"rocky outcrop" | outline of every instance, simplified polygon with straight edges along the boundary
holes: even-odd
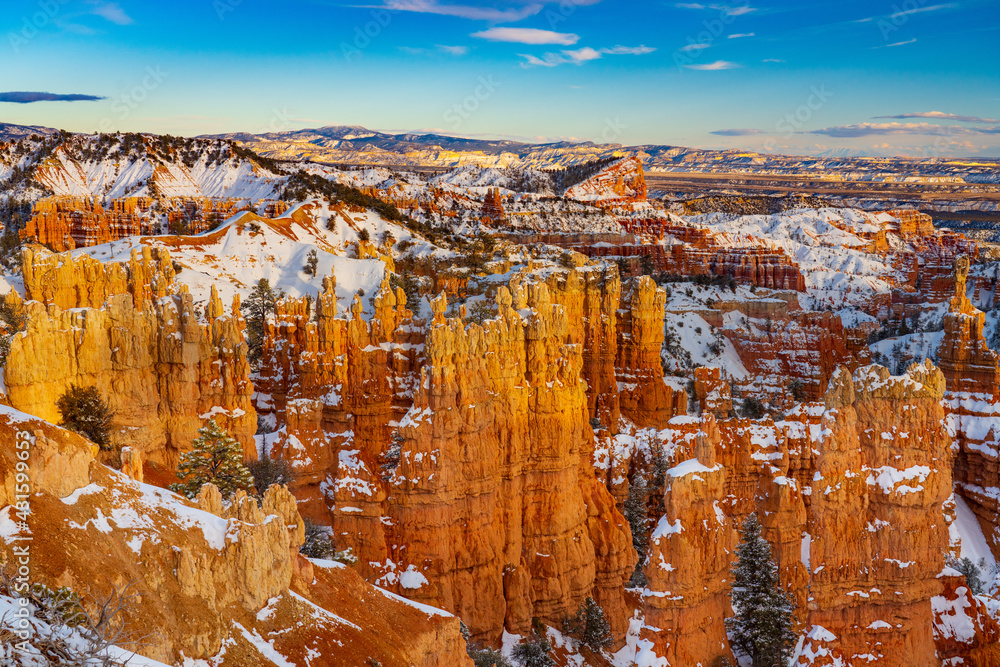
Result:
[[[224,667],[258,664],[305,664],[321,655],[334,660],[334,664],[361,664],[372,659],[387,667],[469,665],[457,618],[431,608],[419,609],[363,582],[354,572],[337,564],[309,561],[297,553],[304,534],[294,497],[283,487],[273,486],[258,502],[241,494],[225,505],[214,485],[204,486],[196,505],[157,487],[147,486],[94,462],[94,448],[85,439],[6,408],[0,408],[0,442],[26,441],[31,482],[30,514],[23,525],[12,523],[12,497],[0,494],[0,518],[7,539],[0,543],[0,554],[7,563],[16,560],[15,549],[30,549],[29,581],[98,596],[126,586],[134,597],[120,619],[128,630],[118,643],[148,657],[174,665],[202,659]],[[16,460],[14,448],[0,448],[0,480],[13,480]]]
[[[29,319],[26,332],[13,337],[3,376],[11,406],[56,424],[61,419],[56,402],[71,385],[95,386],[115,412],[112,439],[114,447],[133,447],[150,460],[174,470],[180,452],[188,450],[204,420],[213,417],[244,445],[249,457],[256,458],[252,437],[256,430],[256,416],[250,400],[253,393],[238,301],[234,303],[231,317],[219,317],[223,307],[214,291],[209,307],[208,323],[202,324],[195,315],[192,297],[183,287],[181,293],[136,307],[130,294],[112,295],[101,309],[65,310],[33,301],[26,304]]]
[[[158,225],[152,210],[153,200],[146,197],[120,199],[112,201],[106,210],[95,199],[76,197],[59,196],[42,199],[35,204],[31,217],[20,233],[21,240],[31,240],[59,252],[116,241],[129,236],[149,235],[158,232]]]
[[[53,254],[37,247],[22,250],[22,270],[26,299],[38,301],[47,306],[54,305],[64,310],[78,308],[100,308],[112,295],[129,294],[135,308],[141,310],[147,302],[164,297],[171,290],[176,274],[168,250],[142,246],[141,251],[133,246],[128,262],[102,262],[85,255],[74,258],[70,253]]]
[[[949,391],[982,395],[993,401],[1000,400],[1000,356],[988,347],[984,335],[985,314],[974,307],[966,295],[966,282],[970,262],[961,256],[955,263],[955,287],[949,310],[944,319],[945,333],[939,355],[941,368],[948,382]]]
[[[556,623],[588,594],[602,602],[617,633],[623,632],[626,616],[621,587],[635,559],[626,527],[609,494],[596,480],[590,462],[591,441],[580,345],[567,344],[568,323],[564,309],[553,304],[546,284],[515,285],[498,293],[499,317],[480,326],[443,318],[444,299],[435,302],[435,319],[426,335],[425,358],[411,408],[401,423],[399,467],[384,477],[386,486],[369,477],[376,464],[366,458],[340,468],[338,506],[381,501],[383,521],[368,522],[350,535],[364,562],[382,564],[370,574],[419,600],[454,609],[477,635],[496,640],[502,627],[523,633],[534,615]],[[337,531],[348,525],[342,518],[334,523]],[[381,544],[373,544],[372,535],[382,535]]]
[[[566,190],[563,195],[567,198],[582,201],[604,207],[619,207],[646,201],[647,187],[644,178],[642,160],[638,157],[626,157],[613,163]]]
[[[935,367],[914,365],[905,376],[893,377],[880,366],[834,373],[824,403],[809,403],[790,413],[784,422],[731,420],[676,418],[657,437],[667,446],[673,466],[667,474],[662,515],[657,516],[644,569],[648,583],[643,599],[647,627],[642,634],[650,649],[673,664],[707,664],[729,653],[722,621],[728,614],[728,578],[736,541],[734,530],[752,510],[757,512],[764,536],[770,541],[783,584],[795,600],[803,644],[799,664],[833,664],[811,659],[824,653],[850,664],[862,660],[881,665],[936,665],[931,599],[941,591],[938,578],[949,542],[941,506],[951,493],[950,440],[942,425],[944,377]]]
[[[938,656],[944,665],[962,665],[972,667],[1000,665],[1000,622],[993,616],[984,601],[971,593],[963,578],[956,571],[945,570],[939,578],[943,590],[931,600],[934,617],[934,636]]]
[[[482,206],[481,213],[482,221],[492,224],[503,223],[506,219],[506,214],[500,193],[499,188],[491,188],[487,194]]]
[[[681,392],[666,384],[660,358],[664,337],[663,319],[667,293],[646,275],[626,282],[618,312],[618,352],[617,373],[622,413],[639,426],[663,427],[673,416],[687,414],[687,392]]]

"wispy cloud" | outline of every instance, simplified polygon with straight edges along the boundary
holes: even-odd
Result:
[[[734,39],[752,37],[756,36],[754,32],[748,33],[736,33],[728,35],[728,39]]]
[[[990,127],[974,128],[952,125],[940,125],[929,123],[861,123],[859,124],[838,126],[809,131],[808,134],[818,134],[832,137],[847,138],[884,135],[911,135],[934,136],[947,136],[977,134],[1000,134],[1000,127]]]
[[[441,51],[449,55],[456,56],[463,56],[468,54],[469,48],[465,46],[457,46],[441,45],[437,45],[437,48]]]
[[[434,0],[387,0],[381,8],[398,11],[433,14],[500,23],[516,22],[537,14],[542,11],[544,5],[536,3],[529,4],[516,8],[502,9],[464,5],[443,4]]]
[[[112,23],[119,25],[128,25],[134,23],[133,19],[127,15],[123,9],[116,3],[97,2],[91,1],[92,6],[91,13],[101,17]]]
[[[770,58],[766,58],[768,59],[763,59],[762,62],[769,63],[785,63],[786,61],[782,59]]]
[[[753,129],[725,129],[721,130],[711,131],[710,134],[720,136],[738,137],[764,134],[763,130]]]
[[[519,54],[525,59],[521,66],[525,68],[538,67],[554,67],[566,64],[573,64],[580,65],[586,62],[600,59],[606,55],[643,55],[655,52],[655,48],[643,45],[633,47],[617,46],[598,49],[586,47],[575,50],[564,50],[559,53],[547,53],[540,57],[529,54]]]
[[[1000,123],[1000,120],[996,119],[978,117],[953,114],[937,111],[930,111],[928,112],[919,112],[880,116],[876,116],[873,118],[888,119],[929,118],[975,123]]]
[[[77,94],[55,94],[44,92],[11,91],[13,92],[0,92],[0,102],[7,103],[15,103],[22,104],[47,101],[61,101],[65,102],[84,101],[99,101],[107,98],[98,96]]]
[[[675,3],[676,8],[699,10],[711,10],[720,12],[728,16],[738,16],[747,14],[758,10],[746,4],[735,6],[716,4],[711,4],[707,5],[699,3]]]
[[[495,27],[481,32],[473,33],[472,37],[494,41],[526,44],[533,45],[575,45],[581,37],[571,33],[562,33],[545,30],[529,28],[507,28]]]
[[[917,38],[911,38],[913,39],[888,44],[881,46],[872,47],[872,49],[887,48],[895,47],[914,43],[918,41]]]
[[[956,7],[956,3],[948,3],[944,4],[941,4],[924,7],[920,7],[899,11],[889,15],[889,18],[892,19],[919,13],[934,11]]]
[[[692,43],[678,49],[683,52],[687,52],[699,50],[708,48],[712,45],[709,43]]]
[[[733,62],[721,60],[718,60],[712,63],[689,65],[684,65],[684,67],[694,70],[711,71],[726,70],[741,67],[739,64]]]

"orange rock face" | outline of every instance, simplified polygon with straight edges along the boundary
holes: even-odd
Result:
[[[256,416],[250,401],[253,391],[238,305],[234,304],[234,317],[212,317],[207,325],[197,322],[191,295],[185,292],[136,307],[130,294],[112,295],[100,309],[68,310],[28,301],[29,321],[26,332],[14,338],[3,374],[11,406],[56,424],[62,420],[55,403],[71,385],[96,386],[115,412],[112,440],[115,446],[130,446],[143,454],[145,458],[174,470],[180,453],[187,450],[210,413],[242,443],[250,458],[257,456],[252,437],[256,429]],[[221,313],[222,306],[216,295],[209,310]]]
[[[58,252],[115,241],[130,236],[156,234],[155,219],[151,212],[152,200],[144,197],[113,200],[109,209],[105,209],[95,201],[87,198],[69,197],[50,197],[36,202],[31,218],[20,234],[22,240],[33,240]]]
[[[590,413],[583,379],[583,345],[570,343],[566,308],[554,304],[547,285],[537,283],[500,290],[500,318],[466,328],[460,320],[445,320],[443,296],[434,302],[435,317],[424,335],[416,334],[404,320],[392,320],[401,310],[402,295],[388,293],[370,326],[356,314],[350,321],[337,319],[321,304],[317,323],[271,330],[277,377],[260,381],[262,390],[269,387],[275,411],[284,408],[289,442],[295,425],[295,444],[280,445],[281,455],[306,466],[313,486],[325,495],[339,548],[351,547],[360,557],[359,569],[367,579],[416,599],[457,611],[476,635],[496,640],[502,628],[525,632],[535,615],[556,624],[590,594],[604,605],[617,632],[623,635],[627,616],[622,586],[635,561],[628,530],[611,497],[592,472]],[[596,359],[595,374],[608,373],[610,359]],[[316,371],[297,362],[304,358],[316,363]],[[316,354],[302,354],[294,348],[314,347]],[[334,460],[317,456],[326,447]],[[307,398],[313,387],[323,398]],[[288,323],[290,310],[277,318]]]
[[[709,664],[729,653],[722,619],[732,613],[728,605],[729,566],[734,557],[736,530],[748,513],[756,510],[779,567],[782,582],[798,605],[797,616],[806,647],[830,661],[803,659],[800,664],[830,664],[838,656],[845,664],[936,665],[931,599],[941,592],[938,578],[949,539],[941,506],[951,492],[950,440],[942,424],[944,376],[932,366],[913,366],[905,377],[891,377],[884,368],[870,367],[835,374],[824,403],[811,403],[794,410],[784,422],[677,418],[658,437],[668,445],[672,464],[664,490],[665,513],[657,519],[644,568],[649,583],[643,599],[646,618],[645,642],[671,664]]]
[[[636,157],[627,157],[612,164],[590,177],[568,189],[564,194],[567,198],[583,201],[604,207],[619,207],[646,201],[647,191],[641,158]]]
[[[84,255],[74,259],[70,253],[52,254],[40,249],[25,248],[22,252],[22,272],[27,300],[34,300],[47,305],[55,305],[62,309],[85,308],[99,308],[109,297],[120,294],[130,294],[135,308],[141,310],[147,302],[164,297],[171,288],[176,275],[168,252],[143,246],[141,254],[133,247],[129,262],[105,263]]]
[[[31,219],[19,233],[22,240],[36,242],[58,252],[108,243],[132,236],[147,236],[161,233],[161,221],[153,206],[154,200],[148,197],[129,197],[112,200],[105,209],[95,199],[76,197],[59,196],[42,199],[35,204]],[[198,234],[214,227],[241,210],[248,210],[244,200],[192,198],[169,198],[160,202],[165,209],[168,229],[172,234]],[[286,204],[271,202],[271,213],[280,213]]]
[[[506,215],[503,205],[501,196],[498,188],[491,188],[482,206],[481,216],[484,221],[491,223],[501,223],[505,221]]]

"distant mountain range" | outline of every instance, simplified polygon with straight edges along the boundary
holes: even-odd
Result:
[[[28,126],[4,123],[0,122],[0,142],[5,142],[16,141],[22,138],[29,137],[33,135],[50,135],[59,132],[56,129],[38,126]]]

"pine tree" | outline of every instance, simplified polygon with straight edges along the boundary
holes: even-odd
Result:
[[[73,384],[58,400],[56,405],[62,417],[61,425],[68,430],[76,432],[90,440],[106,451],[111,448],[109,437],[114,413],[95,387],[80,387]]]
[[[262,354],[265,326],[268,317],[275,312],[277,299],[281,297],[284,293],[273,291],[267,279],[262,278],[258,282],[247,299],[242,303],[241,307],[246,323],[246,333],[249,350],[248,356],[251,362],[258,363]]]
[[[624,515],[630,526],[633,545],[639,557],[637,564],[629,583],[631,587],[644,586],[646,582],[642,567],[646,559],[648,518],[647,509],[648,489],[644,474],[640,471],[636,471],[626,499],[624,505]]]
[[[978,566],[967,556],[949,563],[950,567],[964,575],[970,591],[973,595],[979,595],[983,593],[984,585],[982,577],[982,569],[985,565],[985,560],[981,559]]]
[[[224,498],[229,499],[239,488],[252,492],[254,488],[254,481],[249,469],[243,464],[243,450],[241,445],[227,434],[213,419],[199,430],[199,437],[194,441],[192,450],[181,455],[177,475],[181,482],[170,485],[170,489],[191,499],[196,497],[203,485],[209,483],[216,485]]]
[[[744,523],[741,533],[742,539],[737,551],[737,562],[733,569],[732,601],[736,616],[725,620],[731,645],[752,660],[752,667],[781,667],[785,665],[795,638],[792,630],[794,606],[787,594],[781,589],[777,566],[772,558],[770,544],[761,536],[761,527],[755,514],[751,514]]]
[[[581,605],[575,617],[566,618],[563,622],[563,629],[564,633],[580,640],[593,651],[597,652],[613,643],[613,637],[610,626],[602,609],[593,598],[588,596]]]
[[[526,642],[516,645],[512,651],[512,657],[524,667],[555,667],[555,662],[549,654],[552,648],[545,635],[540,629],[535,628],[530,638]]]

